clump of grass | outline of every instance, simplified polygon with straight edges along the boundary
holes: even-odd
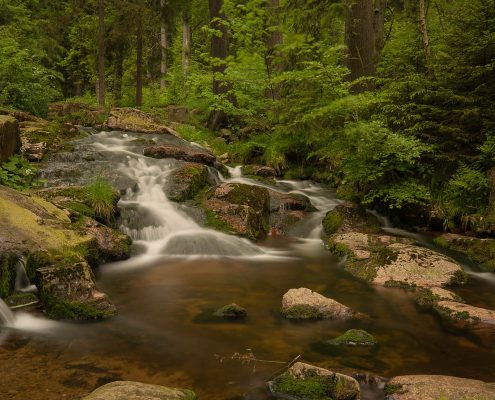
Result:
[[[100,176],[91,184],[87,185],[84,189],[86,200],[93,209],[96,217],[98,217],[107,222],[110,222],[114,216],[117,199],[118,196],[112,186],[105,181]]]

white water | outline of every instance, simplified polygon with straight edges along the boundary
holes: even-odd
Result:
[[[16,270],[15,291],[17,292],[28,293],[37,292],[36,286],[31,284],[26,272],[25,265],[26,261],[24,257],[21,257],[18,261],[16,265]]]
[[[15,318],[13,314],[9,308],[1,298],[0,300],[0,322],[1,324],[9,327],[13,326],[15,322]]]

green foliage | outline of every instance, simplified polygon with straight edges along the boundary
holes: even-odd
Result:
[[[352,329],[347,331],[342,335],[334,339],[328,341],[329,344],[338,346],[342,345],[353,346],[373,346],[377,344],[377,341],[374,336],[363,330]]]
[[[27,160],[18,155],[14,155],[5,163],[0,165],[0,185],[11,187],[17,190],[22,190],[37,186],[41,183],[36,180],[37,169],[30,164]]]
[[[109,223],[113,218],[118,197],[113,187],[102,179],[100,176],[91,184],[87,185],[84,189],[84,195],[88,203],[92,208],[96,216]]]

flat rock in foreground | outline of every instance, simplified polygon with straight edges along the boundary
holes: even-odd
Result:
[[[103,386],[97,389],[89,395],[83,398],[82,400],[194,400],[197,398],[193,391],[182,389],[175,389],[157,385],[126,381],[116,381]]]
[[[286,318],[293,319],[349,319],[357,316],[355,312],[348,307],[332,299],[306,288],[300,288],[298,289],[291,289],[283,295],[282,306],[282,313]]]
[[[495,400],[495,383],[486,383],[481,381],[448,376],[434,375],[408,375],[393,378],[387,385],[386,391],[389,395],[386,400],[487,400]]]

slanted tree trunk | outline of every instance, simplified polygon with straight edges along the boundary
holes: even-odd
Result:
[[[209,0],[209,8],[210,12],[211,28],[219,32],[221,34],[212,36],[210,54],[213,60],[213,93],[219,95],[227,95],[230,101],[235,105],[235,100],[232,95],[228,95],[231,89],[231,85],[225,82],[222,78],[226,68],[225,61],[229,54],[229,41],[227,29],[222,21],[225,17],[222,11],[223,0]],[[214,110],[210,116],[208,124],[209,129],[216,130],[227,125],[227,116],[223,110]]]
[[[139,9],[137,17],[136,54],[136,97],[135,102],[137,107],[142,107],[142,97],[143,75],[143,36],[142,15],[142,11]]]
[[[426,68],[431,75],[433,72],[431,68],[431,53],[429,36],[427,26],[426,13],[426,9],[425,0],[419,0],[419,27],[422,40],[422,44],[425,60]]]
[[[365,76],[372,76],[375,71],[375,34],[374,21],[373,0],[348,0],[348,14],[346,24],[345,40],[348,48],[348,58],[347,63],[350,70],[349,80],[353,80]],[[355,90],[363,90],[366,88],[362,87]]]
[[[182,25],[183,29],[182,36],[182,67],[184,76],[187,76],[189,70],[191,59],[192,37],[192,31],[190,23],[190,17],[191,19],[190,10],[187,6],[183,12],[182,17]]]
[[[160,74],[161,72],[160,81],[160,88],[164,89],[166,85],[166,75],[168,71],[168,62],[167,58],[168,48],[168,32],[166,24],[165,19],[162,14],[161,22],[160,43],[161,51],[161,55]],[[160,4],[162,12],[165,6],[165,0],[160,0]]]
[[[265,59],[265,63],[269,82],[269,87],[265,96],[274,100],[280,98],[280,88],[274,86],[272,79],[275,72],[282,69],[281,64],[276,62],[277,55],[276,48],[283,43],[283,34],[278,30],[270,30],[266,38],[266,45],[267,51]],[[276,13],[279,6],[279,0],[267,0],[267,6],[269,10],[268,26],[278,26],[278,18],[276,17]]]
[[[98,77],[97,92],[98,102],[100,109],[105,107],[105,65],[105,26],[104,22],[105,12],[105,7],[104,0],[98,0],[98,17],[99,21],[98,34]]]

